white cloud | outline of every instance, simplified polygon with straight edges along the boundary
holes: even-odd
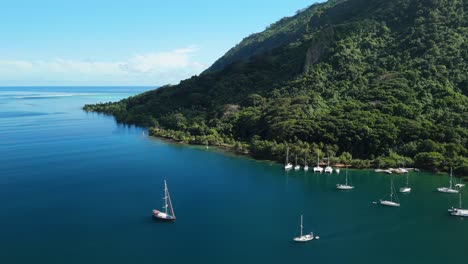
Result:
[[[40,85],[50,83],[54,84],[73,85],[92,84],[101,85],[148,85],[165,84],[169,83],[174,84],[179,82],[179,81],[200,73],[207,66],[194,60],[193,57],[197,51],[197,47],[191,46],[190,47],[162,52],[155,52],[136,55],[124,61],[95,61],[58,59],[30,61],[24,60],[0,60],[0,85]]]

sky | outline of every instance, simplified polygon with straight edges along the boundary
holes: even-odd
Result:
[[[168,84],[177,84],[179,81],[200,73],[246,36],[264,30],[267,26],[283,17],[293,15],[298,10],[313,4],[317,0],[239,0],[231,1],[209,0],[137,0],[130,1],[86,0],[75,1],[66,0],[0,0],[0,86],[89,85],[109,85],[154,86]]]

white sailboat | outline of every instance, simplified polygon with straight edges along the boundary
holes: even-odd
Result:
[[[287,171],[292,169],[293,165],[290,163],[289,162],[289,147],[287,147],[287,153],[285,163],[284,169]]]
[[[453,189],[453,181],[452,166],[450,169],[450,183],[449,187],[443,187],[437,188],[438,191],[442,193],[446,193],[453,194],[460,192],[456,189]]]
[[[396,207],[400,207],[400,203],[398,203],[398,196],[397,198],[395,191],[394,193],[393,178],[392,176],[391,181],[391,185],[390,200],[380,200],[379,203],[384,206]],[[395,196],[395,200],[394,202],[394,198]]]
[[[340,168],[336,167],[335,170],[338,175],[340,172]]]
[[[313,171],[314,169],[314,173],[317,172],[321,173],[323,172],[323,168],[321,167],[320,166],[320,162],[319,155],[317,152],[317,165],[318,166],[314,167]]]
[[[309,167],[307,161],[307,155],[305,155],[304,160],[304,171],[308,171],[309,169]]]
[[[448,210],[452,216],[468,217],[468,209],[462,209],[462,201],[461,190],[459,193],[459,207],[457,208],[452,207],[452,208]]]
[[[297,154],[295,157],[295,164],[296,164],[294,168],[294,170],[297,170],[295,171],[300,170],[301,166],[298,164],[297,159]]]
[[[314,239],[314,236],[312,232],[309,234],[307,234],[303,235],[303,215],[301,215],[300,233],[300,235],[299,237],[295,237],[294,236],[293,241],[298,242],[306,242],[310,241]],[[315,237],[317,239],[319,239],[319,237]]]
[[[164,202],[163,209],[165,211],[153,210],[153,217],[159,220],[168,221],[175,221],[176,217],[173,208],[170,196],[167,185],[166,180],[164,180],[164,199],[163,197]]]
[[[329,173],[331,174],[333,173],[333,169],[330,165],[330,159],[328,154],[327,167],[325,169],[325,173]]]
[[[400,193],[410,193],[411,191],[411,187],[409,187],[409,175],[410,174],[406,173],[406,185],[405,187],[401,187],[399,190]]]
[[[348,166],[346,166],[346,173],[345,184],[337,184],[336,187],[338,190],[350,190],[354,189],[354,186],[348,184]]]

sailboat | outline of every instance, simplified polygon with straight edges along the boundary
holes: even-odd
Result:
[[[397,202],[397,197],[395,191],[394,193],[393,176],[391,179],[391,185],[390,200],[382,200],[382,198],[379,202],[381,205],[386,206],[395,207],[399,207],[400,205],[401,204]],[[394,196],[396,197],[394,202]]]
[[[457,208],[452,207],[452,208],[448,210],[452,216],[468,217],[468,209],[462,209],[462,199],[461,192],[459,192],[459,207]]]
[[[314,236],[312,232],[309,234],[307,234],[303,235],[303,215],[301,215],[300,233],[300,235],[299,237],[295,237],[294,236],[293,241],[298,242],[306,242],[310,241],[314,239]],[[317,239],[319,239],[319,237],[315,237]]]
[[[401,193],[410,193],[411,191],[411,187],[409,187],[409,175],[410,174],[406,173],[406,185],[405,187],[401,187],[399,191]]]
[[[458,193],[460,192],[456,189],[453,189],[453,181],[452,166],[450,169],[450,183],[449,187],[441,187],[436,189],[439,191],[439,192],[453,194]]]
[[[329,173],[331,174],[333,173],[333,169],[330,165],[330,159],[328,154],[328,160],[327,167],[325,169],[325,173]]]
[[[290,163],[289,162],[289,147],[287,147],[287,153],[285,163],[284,169],[287,171],[292,169],[293,165]]]
[[[338,175],[340,172],[340,168],[336,167],[335,170]]]
[[[163,208],[164,212],[162,211],[157,210],[153,210],[153,217],[156,219],[166,221],[175,221],[176,217],[173,208],[170,196],[167,185],[166,180],[164,180],[164,199],[163,197],[164,203]]]
[[[314,167],[313,171],[314,169],[314,173],[317,172],[321,173],[323,172],[323,168],[321,166],[320,168],[319,155],[317,152],[317,165],[318,166]]]
[[[350,185],[348,185],[348,166],[346,166],[346,173],[345,184],[337,184],[336,187],[338,190],[350,190],[354,189],[354,186]]]
[[[307,163],[307,155],[305,155],[304,160],[304,171],[308,171],[309,167]]]
[[[298,164],[297,159],[297,154],[295,157],[295,164],[296,164],[294,168],[294,170],[297,170],[295,171],[300,170],[301,166]]]

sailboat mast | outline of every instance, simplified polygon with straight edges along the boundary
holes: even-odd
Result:
[[[390,185],[391,191],[390,195],[391,201],[392,203],[393,201],[393,176],[391,179],[391,187]]]
[[[288,162],[289,156],[289,146],[287,146],[287,153],[285,165],[286,165],[290,162]]]
[[[450,189],[452,189],[452,184],[453,186],[452,181],[453,177],[452,170],[452,166],[450,169]]]
[[[317,151],[317,167],[319,167],[319,154]]]
[[[300,235],[302,238],[303,234],[303,215],[301,215],[301,222],[300,229],[301,227]]]
[[[461,210],[462,206],[461,192],[461,190],[459,193],[459,207]]]
[[[165,203],[164,206],[165,212],[167,215],[168,211],[168,203],[167,201],[168,197],[168,193],[166,179],[164,182],[165,185],[164,192],[165,197],[164,198]]]
[[[346,174],[345,185],[348,185],[348,166],[346,166]]]

